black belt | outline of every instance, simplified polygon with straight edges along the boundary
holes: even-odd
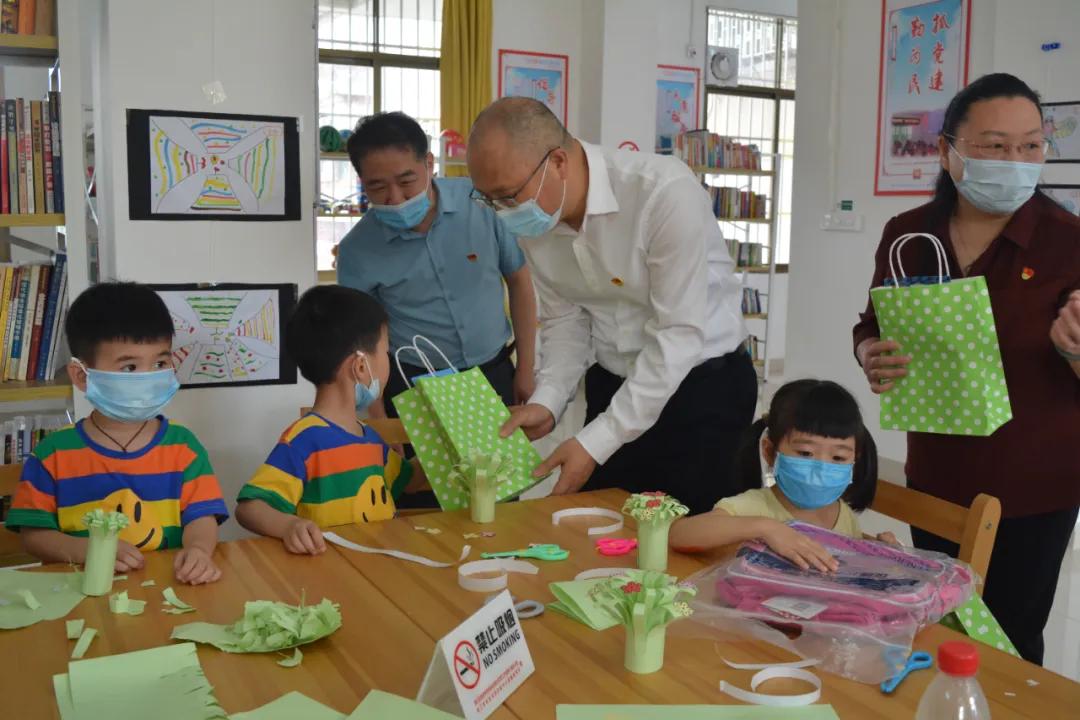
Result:
[[[490,360],[478,366],[482,370],[489,370],[509,360],[515,348],[516,343],[511,343],[508,345],[504,346],[496,356]]]

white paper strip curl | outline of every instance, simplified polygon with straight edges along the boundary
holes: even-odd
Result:
[[[488,559],[465,563],[458,568],[458,583],[464,589],[475,592],[497,592],[507,587],[508,581],[508,573],[538,574],[538,568],[531,563],[523,561],[510,559]],[[489,578],[478,578],[470,576],[482,573],[501,573],[497,576]]]
[[[806,670],[796,668],[772,666],[755,673],[751,680],[751,692],[722,681],[718,684],[720,691],[744,702],[757,705],[777,707],[793,707],[809,705],[819,701],[821,693],[821,680],[814,674]],[[813,691],[799,695],[775,695],[756,692],[757,688],[766,681],[779,678],[787,678],[805,681],[816,687]]]
[[[574,579],[576,581],[610,577],[622,575],[637,568],[594,568],[583,571],[577,574]]]
[[[464,545],[460,558],[454,562],[441,562],[422,556],[391,549],[371,547],[357,544],[342,537],[333,532],[325,532],[323,535],[324,539],[339,546],[352,550],[364,553],[384,555],[434,568],[448,568],[459,564],[471,553],[471,545]]]
[[[734,669],[743,670],[758,670],[770,668],[804,668],[817,665],[820,661],[817,659],[806,659],[783,663],[735,663],[721,657],[722,661],[728,666]]]
[[[562,519],[569,517],[592,516],[609,518],[617,521],[613,524],[588,528],[587,534],[590,536],[607,534],[621,530],[624,526],[624,520],[622,514],[611,509],[596,507],[586,507],[582,508],[570,508],[552,512],[552,525],[559,525]]]

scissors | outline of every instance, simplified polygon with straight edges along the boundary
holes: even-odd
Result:
[[[516,613],[520,619],[529,619],[538,617],[545,612],[545,608],[544,604],[538,601],[526,599],[519,602],[516,597],[511,596],[511,600],[514,604],[514,608]],[[488,604],[498,596],[498,594],[494,594],[485,599],[484,604]]]
[[[627,554],[634,550],[638,544],[638,540],[631,538],[600,538],[595,541],[596,547],[599,553],[606,556],[619,556]]]
[[[494,552],[482,553],[481,557],[485,559],[506,558],[529,558],[548,561],[566,560],[570,552],[555,544],[534,544],[525,549],[502,552]]]
[[[933,660],[931,655],[926,652],[919,651],[911,654],[906,663],[897,675],[885,681],[881,685],[882,692],[889,694],[893,692],[896,688],[912,671],[929,668],[933,666]]]

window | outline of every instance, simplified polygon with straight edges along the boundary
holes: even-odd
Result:
[[[726,237],[769,245],[769,233],[773,231],[777,265],[786,265],[789,259],[795,94],[797,21],[791,18],[708,8],[708,45],[740,48],[738,83],[736,87],[707,86],[706,121],[709,131],[746,143],[756,144],[762,152],[764,169],[777,171],[773,177],[711,177],[709,182],[720,185],[742,187],[770,196],[769,216],[775,218],[775,230],[764,224],[742,224],[726,223],[722,226]],[[774,159],[777,155],[779,159],[779,168]]]
[[[436,156],[439,132],[440,102],[439,62],[442,27],[442,0],[318,0],[318,124],[351,130],[359,119],[374,112],[400,110],[417,119],[431,140]],[[331,202],[357,198],[361,188],[347,156],[323,157],[319,162],[319,186],[323,199]],[[322,274],[332,270],[334,247],[358,220],[353,216],[335,217],[323,215],[321,211],[317,220],[317,268]]]

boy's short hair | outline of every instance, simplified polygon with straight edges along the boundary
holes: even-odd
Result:
[[[65,331],[72,356],[90,365],[94,364],[97,350],[102,343],[112,341],[125,341],[137,343],[172,342],[174,326],[171,314],[161,297],[147,286],[132,282],[103,282],[88,288],[71,303],[65,325]]]
[[[388,324],[388,316],[380,304],[368,294],[354,289],[337,285],[320,285],[310,289],[302,295],[286,326],[285,341],[287,351],[295,361],[303,377],[315,385],[324,385],[332,382],[341,363],[350,355],[358,351],[375,352],[383,329]]]
[[[406,114],[399,111],[378,113],[362,118],[357,124],[353,132],[347,140],[346,147],[351,163],[359,176],[361,172],[361,162],[369,152],[388,148],[395,148],[412,152],[419,161],[425,159],[429,149],[429,141],[427,135],[417,121]]]

